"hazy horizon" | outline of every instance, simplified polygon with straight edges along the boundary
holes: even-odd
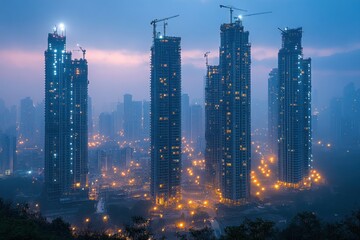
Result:
[[[206,71],[205,66],[204,52],[211,51],[209,63],[213,65],[218,64],[218,51],[220,39],[220,24],[229,22],[229,10],[219,8],[219,3],[247,9],[248,13],[273,11],[269,14],[245,18],[243,22],[246,30],[250,32],[252,63],[252,99],[267,100],[267,82],[268,74],[272,68],[277,67],[277,54],[281,44],[281,34],[277,27],[303,27],[303,49],[305,58],[311,57],[313,64],[313,90],[317,91],[319,105],[327,105],[330,98],[342,94],[341,89],[350,82],[354,82],[359,87],[360,73],[358,65],[360,58],[360,16],[356,13],[360,6],[360,1],[326,2],[328,7],[324,8],[324,1],[290,1],[280,0],[271,2],[262,0],[239,2],[235,1],[187,0],[155,1],[109,1],[102,3],[91,1],[63,1],[60,6],[54,2],[42,1],[4,1],[0,13],[0,29],[2,33],[0,49],[0,98],[4,99],[7,106],[18,104],[22,98],[30,96],[36,103],[44,99],[44,52],[46,48],[47,34],[52,31],[53,26],[62,22],[66,25],[67,51],[77,49],[77,42],[87,50],[87,58],[89,65],[89,94],[93,99],[93,105],[96,110],[105,109],[112,103],[122,100],[124,93],[131,93],[136,100],[148,99],[150,90],[150,48],[152,44],[152,28],[150,20],[180,14],[180,17],[170,20],[167,29],[169,35],[180,36],[182,40],[182,93],[188,93],[191,99],[203,98],[203,78]],[[73,52],[73,57],[77,58],[81,57],[81,52]],[[159,24],[158,31],[162,30],[163,26]],[[235,16],[241,12],[234,12]]]

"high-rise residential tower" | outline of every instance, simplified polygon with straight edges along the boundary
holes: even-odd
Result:
[[[277,154],[278,140],[278,111],[279,101],[278,92],[279,88],[278,73],[278,69],[274,67],[269,74],[268,83],[268,142],[271,152]]]
[[[206,180],[208,185],[216,188],[216,189],[220,188],[221,151],[221,144],[219,136],[221,132],[220,115],[221,84],[221,80],[218,66],[207,66],[207,71],[205,87],[205,134],[206,146],[205,153],[206,175]]]
[[[181,58],[180,37],[160,36],[154,36],[154,41],[151,50],[151,147],[151,194],[156,203],[167,205],[173,203],[181,197],[181,100]]]
[[[251,66],[251,46],[249,42],[249,32],[244,30],[241,19],[237,19],[234,23],[222,24],[220,29],[221,33],[220,60],[219,68],[222,84],[220,109],[221,123],[221,144],[222,148],[221,161],[221,188],[222,197],[225,202],[234,203],[240,203],[247,199],[250,195],[250,180],[251,158],[251,127],[250,120],[251,114],[250,110],[251,98],[250,94],[251,82],[250,68]]]
[[[48,46],[45,52],[45,186],[46,194],[49,200],[53,200],[68,199],[77,196],[87,196],[87,143],[87,122],[88,78],[87,63],[86,59],[71,60],[72,53],[66,51],[66,37],[63,29],[55,27],[53,33],[48,33]]]
[[[289,187],[299,187],[301,182],[308,176],[312,160],[311,145],[312,141],[311,136],[311,59],[303,59],[303,50],[301,42],[302,36],[302,28],[288,29],[282,30],[282,47],[279,51],[278,58],[278,67],[279,87],[278,96],[279,100],[278,119],[279,126],[278,133],[278,151],[279,173],[279,180]]]
[[[88,137],[88,65],[86,59],[81,58],[72,60],[72,69],[70,88],[70,129],[71,133],[70,138],[72,138],[72,145],[70,141],[70,151],[74,151],[70,155],[70,160],[73,154],[73,183],[77,190],[85,190],[88,186]]]

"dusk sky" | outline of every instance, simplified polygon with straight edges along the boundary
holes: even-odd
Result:
[[[271,68],[277,67],[277,54],[281,44],[281,34],[277,27],[303,27],[303,40],[304,56],[313,58],[312,72],[313,87],[322,103],[326,105],[330,96],[339,96],[344,85],[351,81],[360,84],[360,0],[329,1],[321,0],[248,0],[241,1],[189,0],[143,0],[73,1],[69,0],[61,1],[36,0],[32,1],[2,0],[0,10],[0,98],[4,99],[7,105],[19,104],[20,99],[30,95],[36,103],[44,99],[44,52],[47,46],[47,35],[56,24],[64,23],[66,27],[67,43],[67,50],[77,49],[77,42],[86,49],[89,66],[89,94],[93,99],[93,104],[98,111],[111,103],[121,100],[125,93],[133,94],[136,100],[149,99],[150,69],[150,49],[152,42],[152,29],[150,20],[180,14],[180,17],[170,20],[167,29],[168,35],[182,37],[182,79],[183,93],[188,93],[193,100],[203,96],[203,77],[206,71],[203,53],[210,50],[210,64],[218,64],[218,51],[220,39],[220,23],[229,22],[229,10],[219,8],[219,4],[230,5],[245,9],[250,13],[272,11],[271,14],[248,17],[243,20],[244,27],[250,32],[250,41],[252,45],[252,92],[254,99],[267,100],[267,78]],[[80,58],[80,52],[74,52],[73,57]],[[163,30],[161,23],[157,31]],[[242,12],[235,12],[236,16]]]

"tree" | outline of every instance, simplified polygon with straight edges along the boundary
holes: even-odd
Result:
[[[136,240],[145,240],[152,239],[153,235],[150,230],[149,223],[149,221],[144,218],[139,216],[136,216],[132,218],[132,224],[130,225],[125,226],[125,236],[131,239]]]
[[[243,225],[239,225],[241,226],[229,226],[224,229],[225,234],[222,237],[221,235],[221,240],[245,240],[247,236],[246,235],[245,230]]]
[[[252,221],[248,219],[245,219],[243,224],[247,235],[248,239],[272,239],[275,237],[274,222],[270,221],[262,220],[264,219],[257,218],[256,220]]]
[[[344,222],[346,228],[348,232],[350,238],[348,239],[360,239],[360,210],[356,210],[358,211],[354,211],[351,216],[346,218]]]
[[[315,214],[311,212],[301,212],[303,213],[298,213],[292,220],[287,228],[283,230],[282,234],[281,234],[284,239],[310,240],[317,239],[323,239],[323,235],[322,226],[321,222]]]
[[[251,240],[274,239],[275,239],[276,232],[274,228],[274,222],[268,221],[258,218],[255,220],[245,219],[241,225],[233,227],[226,227],[225,230],[225,235],[220,239],[227,240],[233,239],[238,240],[247,239]]]
[[[191,238],[195,240],[214,240],[215,238],[213,229],[212,229],[208,227],[204,227],[206,228],[198,229],[198,230],[190,228],[189,231]]]
[[[66,222],[65,222],[60,218],[55,218],[50,225],[51,230],[53,231],[55,235],[57,235],[62,236],[66,238],[71,239],[72,235],[70,228],[70,224]]]
[[[342,223],[338,223],[329,223],[325,224],[323,231],[324,233],[324,238],[328,240],[345,240],[349,239],[348,236],[348,234],[345,225]]]

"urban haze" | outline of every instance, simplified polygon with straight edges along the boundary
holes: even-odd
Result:
[[[86,1],[4,0],[0,10],[0,234],[4,239],[360,239],[360,21],[358,1],[263,0],[247,1],[182,0]]]

